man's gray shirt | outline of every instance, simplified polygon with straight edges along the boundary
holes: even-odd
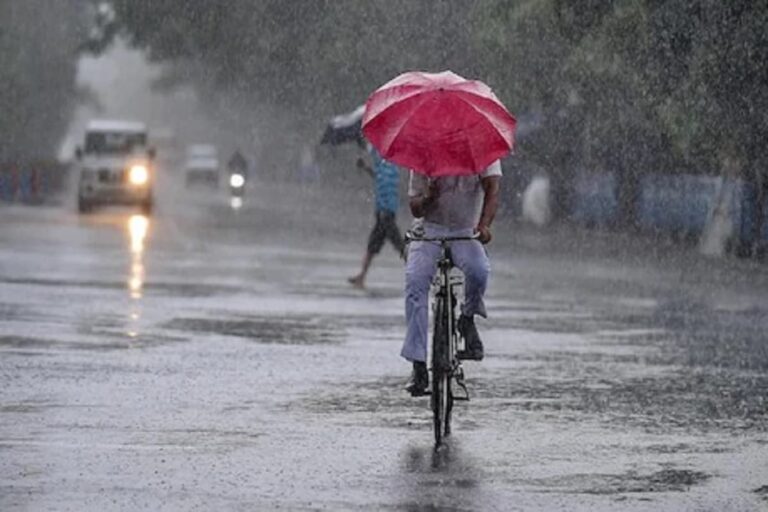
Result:
[[[431,208],[424,218],[426,222],[457,230],[475,228],[481,217],[484,197],[484,191],[481,184],[481,178],[502,175],[500,161],[495,161],[480,174],[469,176],[432,178],[437,183],[438,191],[437,204]],[[416,197],[427,193],[429,187],[430,179],[423,175],[410,171],[409,196]]]

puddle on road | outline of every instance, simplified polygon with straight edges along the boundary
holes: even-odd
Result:
[[[52,407],[49,405],[30,403],[17,403],[13,404],[0,404],[0,413],[7,414],[13,413],[18,414],[40,413]]]
[[[152,430],[147,429],[131,430],[133,436],[131,446],[156,446],[160,447],[183,446],[193,447],[199,449],[217,450],[221,448],[242,448],[252,444],[254,440],[263,437],[265,433],[252,431],[212,428],[191,428],[187,429],[174,429]]]
[[[494,329],[509,329],[529,331],[537,333],[558,334],[582,334],[595,333],[607,330],[619,330],[626,327],[624,324],[602,316],[596,316],[590,313],[565,311],[561,312],[554,311],[524,312],[517,311],[517,315],[500,316],[496,311],[492,311],[492,319],[487,323]]]
[[[41,278],[11,278],[5,277],[0,279],[0,283],[19,285],[41,286],[61,288],[65,289],[71,287],[86,288],[109,289],[122,289],[126,285],[120,281],[98,281],[92,280]]]
[[[395,509],[410,512],[444,511],[463,512],[474,510],[498,509],[487,501],[490,497],[484,488],[487,483],[488,476],[484,470],[482,465],[462,449],[458,439],[452,438],[439,451],[428,445],[408,445],[401,453],[401,471],[397,474],[401,480],[397,484],[398,497],[401,501]]]
[[[249,289],[245,287],[231,285],[215,284],[193,283],[159,282],[144,282],[144,291],[154,291],[176,297],[210,297],[218,295],[231,295],[245,292]]]
[[[687,454],[704,453],[715,454],[728,453],[733,449],[724,441],[722,442],[700,442],[695,444],[683,443],[661,444],[654,444],[636,447],[635,451],[639,453],[647,453],[663,455],[678,454],[682,453]]]
[[[577,419],[586,414],[618,428],[634,427],[654,432],[683,431],[766,431],[768,427],[768,346],[765,342],[768,312],[755,307],[735,311],[718,309],[689,297],[658,300],[658,307],[641,309],[621,305],[595,309],[590,318],[554,317],[536,314],[513,321],[512,326],[540,332],[580,332],[595,342],[585,348],[491,355],[512,365],[514,370],[482,374],[471,383],[480,398],[499,402],[516,410],[539,411],[554,414],[566,421]],[[493,320],[494,329],[506,323]]]
[[[672,368],[641,377],[644,364],[595,362],[590,353],[584,360],[575,352],[558,364],[548,360],[499,371],[474,373],[467,381],[472,399],[472,416],[457,416],[460,428],[470,430],[519,412],[539,413],[556,422],[563,423],[581,422],[587,420],[598,421],[607,428],[624,429],[628,427],[656,433],[685,432],[723,432],[766,431],[768,419],[768,376],[751,376],[730,372],[691,371],[684,368]],[[385,377],[374,381],[333,386],[320,395],[308,395],[292,404],[315,414],[337,416],[339,421],[398,428],[409,428],[420,425],[420,420],[428,417],[428,400],[422,403],[409,398],[402,391],[403,377]],[[716,447],[709,447],[706,452],[716,451]]]
[[[145,292],[150,291],[177,297],[208,297],[246,292],[248,288],[232,285],[172,282],[149,282],[142,282],[142,288]],[[126,285],[125,281],[105,281],[70,279],[36,278],[6,278],[0,278],[0,283],[19,285],[43,286],[61,288],[86,288],[116,290],[125,289]]]
[[[395,332],[398,338],[402,337],[404,330],[404,316],[400,314],[393,315],[381,314],[379,315],[343,315],[336,320],[339,324],[351,329],[363,329],[370,334],[367,336],[377,336],[384,332]]]
[[[62,403],[41,399],[31,399],[19,402],[0,403],[0,413],[30,414],[41,413],[57,408],[66,409],[91,409],[102,406],[91,404],[76,404]]]
[[[370,381],[330,385],[321,393],[308,393],[285,406],[287,410],[301,410],[330,418],[343,424],[361,425],[428,432],[431,428],[431,414],[429,396],[414,398],[404,392],[405,376],[389,376]],[[464,402],[456,402],[457,414],[454,418],[454,425],[458,430],[471,431],[480,428],[480,423],[474,421],[473,416],[467,416],[461,410],[464,406]],[[473,412],[498,407],[496,403],[480,403],[472,402]]]
[[[11,321],[20,320],[29,318],[29,314],[25,312],[25,308],[17,304],[9,303],[4,303],[0,302],[0,322],[4,322]]]
[[[10,348],[18,355],[23,354],[19,350],[28,350],[51,349],[55,348],[75,350],[100,351],[132,349],[154,347],[160,344],[179,342],[186,340],[180,337],[157,335],[142,335],[138,337],[132,337],[120,332],[110,331],[102,331],[95,329],[88,334],[98,335],[99,339],[91,341],[72,341],[43,338],[16,336],[0,336],[0,348]]]
[[[643,474],[633,471],[622,474],[574,474],[549,478],[517,481],[516,484],[533,485],[537,488],[544,488],[548,492],[604,495],[646,493],[677,492],[687,492],[691,487],[705,483],[712,477],[708,473],[686,469],[668,468],[648,474]]]
[[[345,331],[331,323],[330,319],[312,316],[295,316],[276,318],[272,316],[266,317],[236,317],[224,319],[200,318],[176,318],[164,324],[165,328],[190,332],[216,334],[246,338],[257,343],[295,345],[328,344],[341,343],[345,337]]]
[[[334,299],[357,299],[361,298],[372,299],[398,299],[402,297],[402,290],[398,287],[390,287],[378,286],[375,284],[369,285],[364,289],[355,288],[344,280],[334,281],[316,279],[302,283],[286,283],[286,289],[289,294],[323,300]]]
[[[403,390],[404,381],[402,377],[385,377],[374,381],[343,384],[335,384],[332,389],[328,389],[321,394],[311,393],[298,401],[296,405],[300,406],[314,413],[325,414],[353,413],[378,414],[385,411],[400,412],[411,408],[415,404],[423,405],[421,400],[415,400],[407,395]]]
[[[574,421],[586,414],[616,428],[630,426],[652,432],[687,431],[765,431],[768,422],[768,376],[748,375],[732,372],[677,369],[654,376],[632,378],[625,375],[626,368],[617,368],[610,370],[579,361],[579,354],[573,354],[569,363],[555,368],[552,364],[527,366],[515,370],[514,375],[499,374],[482,376],[472,379],[470,385],[479,400],[514,410],[554,413],[562,421]]]
[[[616,342],[633,347],[641,346],[654,351],[653,364],[674,365],[690,367],[714,367],[761,371],[768,370],[768,346],[765,342],[765,333],[768,326],[768,310],[753,307],[739,310],[721,309],[705,303],[676,298],[660,302],[658,308],[642,313],[635,311],[603,312],[619,325],[641,327],[647,329],[646,333],[628,331],[624,333],[616,332],[613,337]]]
[[[49,339],[15,336],[0,336],[0,347],[17,348],[49,348],[63,344],[63,342]]]

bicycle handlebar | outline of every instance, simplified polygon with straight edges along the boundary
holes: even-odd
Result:
[[[465,241],[478,240],[481,235],[478,233],[474,233],[470,236],[442,237],[428,237],[421,235],[416,234],[411,231],[406,231],[405,236],[406,242],[418,241],[429,242],[440,242]]]

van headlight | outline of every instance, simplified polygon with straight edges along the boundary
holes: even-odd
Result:
[[[131,166],[129,170],[129,182],[134,185],[145,185],[148,181],[149,177],[149,173],[147,167],[139,164]]]

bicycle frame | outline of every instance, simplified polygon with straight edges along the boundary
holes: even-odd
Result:
[[[458,337],[456,331],[456,321],[455,308],[457,303],[455,288],[462,285],[462,280],[457,277],[452,278],[450,272],[453,267],[451,252],[449,247],[444,242],[441,247],[441,256],[437,263],[436,288],[434,295],[435,324],[440,321],[445,323],[445,330],[448,334],[447,340],[437,340],[434,335],[437,329],[433,330],[432,370],[451,371],[457,350]],[[444,309],[440,303],[444,304]]]

